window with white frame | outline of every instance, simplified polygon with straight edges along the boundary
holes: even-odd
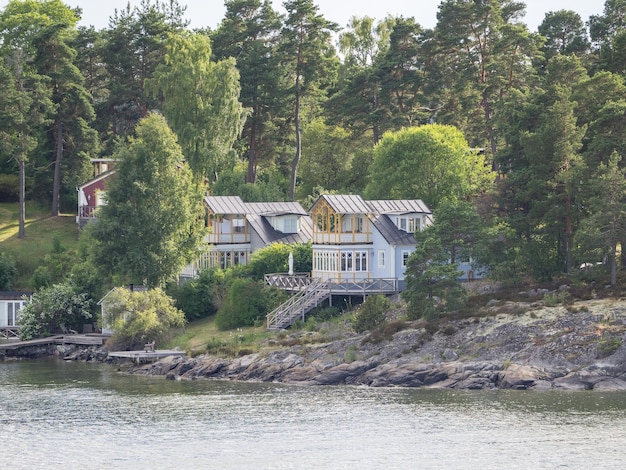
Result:
[[[378,267],[385,267],[385,251],[383,250],[379,250],[378,253]]]
[[[421,229],[421,219],[419,218],[410,218],[409,221],[409,231],[414,233],[414,232],[422,230]]]
[[[232,220],[232,222],[234,233],[244,233],[245,231],[245,219],[241,218],[237,218]]]
[[[19,311],[24,307],[25,303],[24,301],[17,301],[13,302],[7,302],[7,326],[17,326],[19,318]]]
[[[402,254],[402,265],[406,267],[410,256],[411,252],[407,251],[403,251]]]
[[[363,251],[361,252],[356,252],[354,253],[355,261],[355,271],[367,271],[367,251]]]
[[[289,217],[284,219],[284,229],[283,233],[297,233],[297,221],[298,221],[296,217]]]

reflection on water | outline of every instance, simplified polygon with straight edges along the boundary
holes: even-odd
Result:
[[[0,363],[0,432],[5,468],[67,468],[120,469],[146,467],[161,469],[234,468],[240,469],[417,468],[432,469],[455,468],[622,468],[626,453],[626,393],[480,392],[409,389],[378,389],[347,387],[305,387],[208,381],[183,382],[125,375],[106,365],[52,361],[21,361]]]

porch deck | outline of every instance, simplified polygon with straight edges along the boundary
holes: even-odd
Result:
[[[326,281],[331,295],[351,295],[394,294],[399,292],[399,284],[398,279],[373,278],[371,279],[356,280],[336,279],[329,279]],[[284,273],[265,274],[265,284],[276,287],[289,291],[299,291],[304,289],[312,283],[314,279],[310,277],[310,273],[295,273],[291,275]]]

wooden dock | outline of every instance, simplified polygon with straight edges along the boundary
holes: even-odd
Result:
[[[67,335],[59,335],[24,341],[18,341],[10,340],[4,343],[0,344],[0,351],[14,350],[31,346],[35,346],[55,344],[60,345],[67,344],[82,345],[87,346],[94,345],[99,346],[103,345],[110,336],[108,335],[96,334],[71,334]]]
[[[137,364],[153,362],[160,359],[171,356],[182,357],[186,357],[186,352],[178,350],[156,350],[152,351],[139,350],[135,351],[117,351],[108,353],[108,357],[113,358],[128,359]]]

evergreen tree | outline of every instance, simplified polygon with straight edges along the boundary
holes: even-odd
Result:
[[[246,182],[253,183],[257,182],[258,167],[261,162],[273,163],[274,154],[279,143],[281,119],[284,115],[283,93],[280,69],[276,47],[277,37],[281,27],[281,18],[273,8],[269,0],[227,0],[225,17],[217,29],[211,35],[214,56],[219,60],[231,57],[235,59],[241,82],[240,102],[251,111],[243,127],[241,147],[248,163],[246,178]]]
[[[332,47],[329,43],[332,32],[337,30],[337,25],[328,21],[322,16],[318,14],[318,8],[312,0],[292,0],[284,2],[284,6],[287,11],[287,18],[281,33],[281,42],[280,46],[282,61],[288,75],[287,81],[291,81],[290,94],[293,100],[293,121],[295,132],[295,153],[291,166],[290,187],[289,196],[292,201],[295,197],[296,177],[302,152],[301,139],[302,126],[301,122],[303,99],[310,95],[315,89],[332,79],[333,71],[337,65],[337,60]]]

